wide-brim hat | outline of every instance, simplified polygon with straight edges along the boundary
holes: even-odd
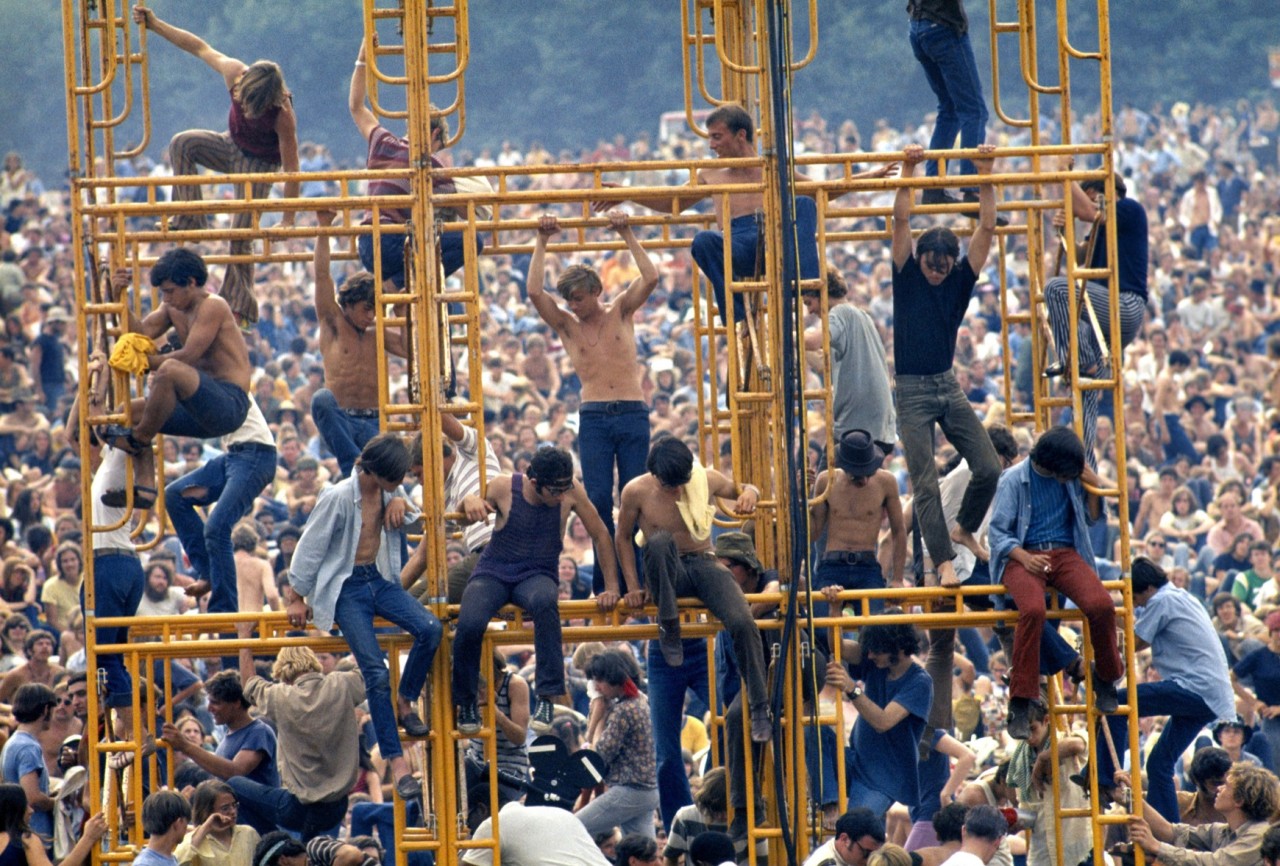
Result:
[[[884,455],[874,442],[869,432],[864,430],[850,430],[842,436],[836,450],[835,460],[837,466],[851,476],[864,477],[872,475],[883,465]]]
[[[756,554],[753,540],[751,536],[742,532],[728,532],[720,535],[716,540],[715,553],[716,557],[732,560],[740,563],[757,572],[764,570]]]

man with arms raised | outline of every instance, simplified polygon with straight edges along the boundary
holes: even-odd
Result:
[[[643,473],[649,445],[649,412],[637,373],[637,351],[632,316],[641,308],[657,284],[659,274],[620,210],[609,212],[611,226],[625,242],[640,274],[617,300],[601,304],[602,282],[593,267],[573,264],[562,273],[555,287],[570,307],[566,312],[543,289],[546,239],[560,231],[555,216],[542,217],[529,270],[528,296],[540,316],[560,337],[582,383],[579,436],[583,484],[592,503],[611,535],[614,527],[613,516],[615,462],[620,488]],[[600,555],[597,550],[593,572],[593,589],[597,594],[605,590]]]

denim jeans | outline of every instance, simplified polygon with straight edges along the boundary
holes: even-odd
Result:
[[[381,234],[382,278],[392,280],[397,288],[403,288],[405,282],[404,259],[405,234]],[[445,278],[461,268],[465,260],[464,233],[451,231],[438,234]],[[357,242],[358,253],[363,266],[369,273],[374,273],[374,265],[371,235],[360,235]],[[483,239],[476,235],[476,255],[483,249]]]
[[[699,638],[683,640],[684,662],[679,668],[667,665],[656,641],[650,641],[647,654],[648,668],[648,693],[657,766],[657,781],[663,826],[669,829],[677,809],[693,803],[682,757],[681,738],[686,692],[691,689],[706,703],[710,701],[706,641]]]
[[[388,760],[403,753],[397,730],[397,713],[391,697],[389,672],[373,624],[375,616],[380,616],[404,630],[415,639],[401,674],[398,693],[409,701],[416,700],[423,688],[442,635],[442,627],[438,619],[403,589],[398,580],[385,580],[374,565],[355,565],[351,576],[343,582],[335,607],[335,620],[349,646],[364,679],[370,714],[382,757]]]
[[[854,776],[851,765],[852,749],[847,749],[846,754],[846,764],[848,787],[847,811],[860,807],[868,808],[877,815],[883,815],[893,804],[893,799],[889,796],[867,786]],[[915,772],[915,768],[909,768],[907,772]]]
[[[276,475],[276,448],[256,444],[232,445],[229,451],[168,485],[165,492],[165,505],[171,522],[196,573],[211,583],[211,592],[208,609],[210,613],[238,613],[237,579],[231,535],[233,527],[251,511],[256,498]],[[203,522],[195,508],[213,505]],[[185,496],[184,492],[196,488],[204,490],[200,496]]]
[[[563,651],[561,637],[562,629],[559,611],[558,582],[550,575],[529,577],[517,584],[509,584],[495,578],[481,575],[472,577],[464,591],[452,648],[452,695],[455,706],[468,706],[476,701],[482,639],[491,619],[504,605],[514,602],[530,616],[533,622],[535,646],[535,692],[540,698],[553,699],[565,691]]]
[[[727,323],[725,288],[724,257],[724,234],[717,230],[704,230],[696,234],[691,245],[691,255],[712,287],[721,319]],[[759,228],[755,213],[733,218],[730,227],[730,236],[733,276],[735,280],[753,279],[757,274],[757,264],[763,269],[763,260],[759,254]],[[811,197],[801,196],[796,199],[795,217],[799,263],[799,274],[802,279],[813,279],[819,277],[820,267],[816,242],[817,215],[816,204]],[[734,302],[735,319],[740,321],[745,318],[745,303],[739,295]]]
[[[631,480],[645,473],[650,431],[649,408],[643,401],[617,401],[613,402],[588,402],[581,405],[578,441],[583,483],[589,498],[612,537],[614,533],[614,486],[615,462],[617,471],[617,486],[619,490]],[[593,587],[596,594],[602,593],[605,588],[598,552],[593,567]]]
[[[364,445],[380,433],[379,417],[363,418],[352,416],[339,406],[333,393],[328,388],[322,388],[313,395],[311,407],[313,420],[326,445],[338,460],[343,477],[349,477]]]
[[[1156,743],[1146,758],[1147,788],[1144,792],[1148,803],[1170,822],[1180,821],[1178,804],[1173,779],[1175,763],[1205,725],[1215,721],[1215,714],[1200,696],[1170,681],[1151,682],[1137,685],[1137,709],[1140,717],[1165,716],[1169,717]],[[1106,718],[1119,754],[1123,756],[1129,745],[1126,715],[1111,715]],[[1108,748],[1099,744],[1096,759],[1099,779],[1110,780],[1115,772]],[[1126,704],[1128,697],[1128,689],[1119,692],[1120,704]],[[1102,742],[1103,737],[1097,736],[1094,743]]]
[[[942,508],[934,446],[935,424],[940,427],[955,450],[968,461],[972,474],[957,516],[957,525],[970,532],[977,531],[994,496],[1001,472],[1001,464],[988,434],[951,371],[935,375],[898,375],[896,381],[899,439],[909,470],[920,528],[932,559],[937,565],[954,559],[954,550]]]
[[[135,615],[144,590],[144,573],[139,559],[135,556],[111,553],[95,553],[93,562],[95,599],[94,614],[98,617],[129,617]],[[132,680],[126,669],[121,655],[111,654],[97,656],[98,666],[106,672],[106,705],[110,707],[130,706],[132,701]],[[125,627],[96,627],[96,641],[99,645],[128,643],[129,628]],[[84,587],[82,583],[80,594],[81,608],[84,613]],[[90,671],[90,680],[95,673]]]
[[[653,815],[658,806],[658,795],[656,790],[618,784],[609,786],[604,793],[595,797],[576,814],[589,834],[595,836],[608,831],[616,825],[623,835],[637,834],[654,839],[655,831]]]
[[[294,794],[280,787],[269,787],[242,776],[234,776],[227,780],[239,803],[238,822],[251,825],[263,835],[281,828],[299,833],[304,844],[317,836],[337,836],[333,831],[339,828],[346,814],[348,801],[346,796],[326,803],[303,804]]]
[[[819,563],[815,571],[813,589],[817,591],[829,586],[839,586],[845,590],[884,589],[886,585],[881,567],[878,562],[845,562],[824,558]],[[830,605],[824,600],[813,602],[815,617],[827,617]],[[883,613],[884,600],[879,598],[869,600],[871,614]],[[828,551],[828,556],[839,555],[841,551]],[[855,606],[861,615],[861,605],[855,602]]]
[[[385,863],[396,863],[394,820],[394,803],[355,803],[351,808],[350,836],[371,835],[376,835],[385,850]],[[423,822],[417,799],[406,802],[405,817],[407,827],[421,827]],[[432,852],[409,852],[407,856],[409,866],[434,866],[435,860]]]
[[[952,149],[958,132],[962,149],[972,149],[983,143],[988,116],[974,53],[968,34],[959,34],[949,26],[924,19],[911,20],[909,39],[914,54],[924,71],[930,87],[938,99],[937,119],[928,150]],[[961,175],[974,174],[975,170],[971,161],[961,159],[959,169]],[[930,160],[926,166],[926,177],[939,175],[937,162]]]

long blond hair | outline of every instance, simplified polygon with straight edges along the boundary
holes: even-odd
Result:
[[[292,683],[304,674],[314,672],[318,673],[322,671],[320,663],[314,652],[308,647],[287,646],[281,649],[272,668],[272,678],[281,683]]]
[[[274,62],[266,60],[259,60],[248,66],[237,81],[233,89],[234,98],[240,105],[245,117],[254,118],[261,116],[273,108],[284,104],[290,95],[281,68]]]

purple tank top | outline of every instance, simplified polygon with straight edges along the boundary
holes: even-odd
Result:
[[[282,161],[278,136],[275,130],[276,121],[280,111],[280,106],[273,107],[259,117],[247,118],[233,94],[228,122],[230,135],[233,141],[246,156],[280,165]]]
[[[545,576],[553,580],[557,579],[559,557],[563,548],[561,532],[561,509],[559,505],[530,505],[523,496],[524,474],[513,474],[511,483],[512,497],[511,510],[503,527],[495,532],[479,558],[472,576],[493,577],[505,583],[516,584],[530,577]]]

